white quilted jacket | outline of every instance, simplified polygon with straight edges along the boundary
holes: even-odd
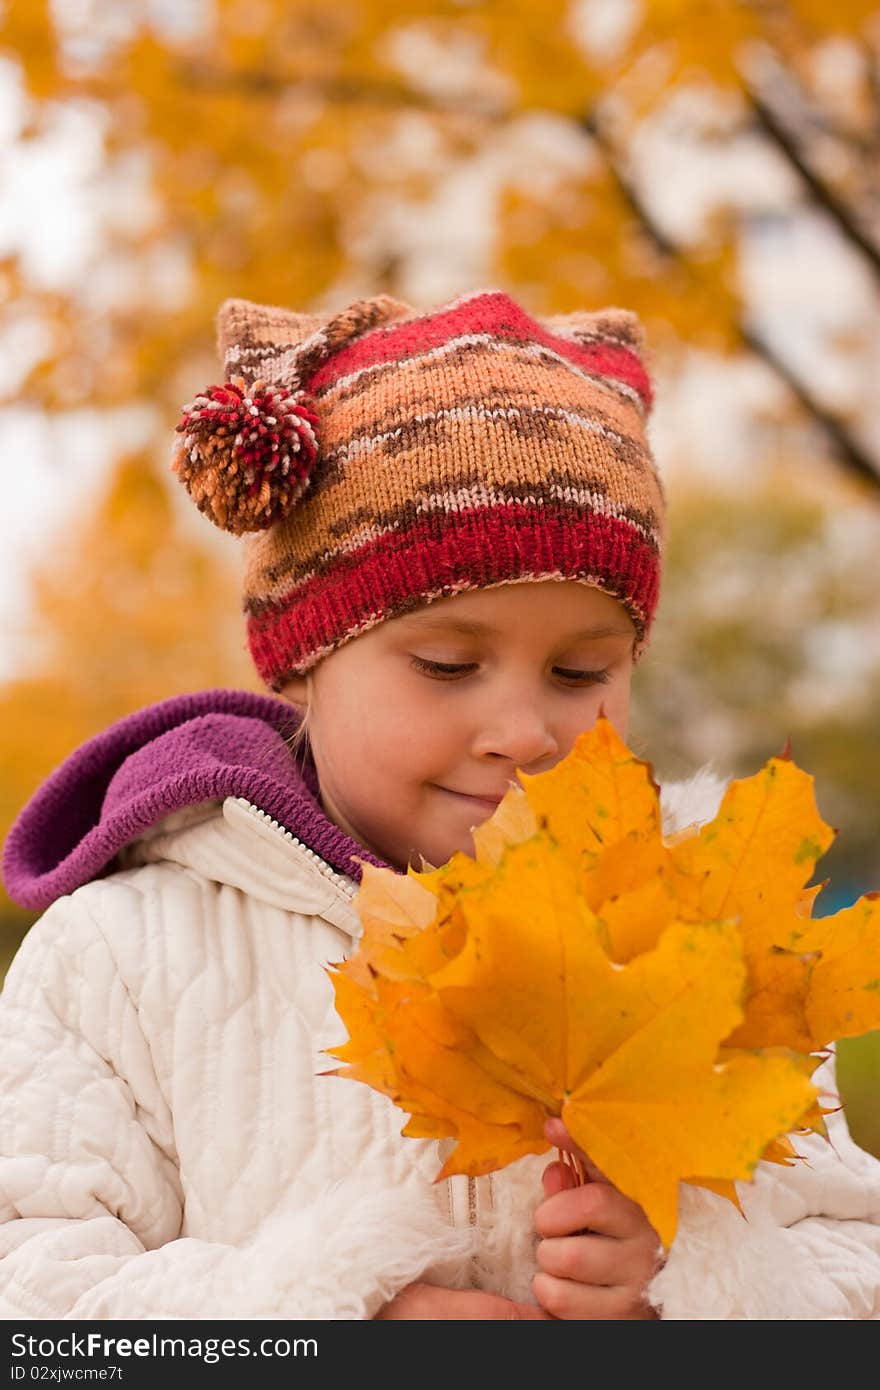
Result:
[[[0,1310],[5,1318],[366,1319],[407,1282],[423,1277],[457,1287],[482,1287],[528,1301],[535,1264],[531,1220],[547,1158],[528,1158],[484,1179],[432,1183],[442,1160],[437,1143],[401,1138],[404,1113],[360,1083],[319,1074],[336,1064],[322,1052],[345,1038],[324,967],[350,953],[360,928],[351,900],[356,886],[244,800],[228,797],[178,812],[126,850],[123,869],[55,901],[26,936],[0,997]],[[740,1185],[745,1218],[729,1203],[704,1190],[682,1188],[679,1234],[649,1294],[665,1319],[847,1319],[880,1317],[880,1164],[853,1145],[838,1117],[832,1147],[817,1139],[808,1145],[811,1162],[789,1169],[761,1163],[755,1183]],[[721,790],[712,778],[701,777],[664,793],[668,825],[713,816]]]

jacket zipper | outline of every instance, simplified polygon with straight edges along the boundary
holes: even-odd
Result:
[[[467,1184],[468,1224],[473,1238],[477,1224],[478,1211],[477,1204],[477,1183],[475,1178],[468,1177]],[[470,1258],[470,1284],[473,1289],[479,1288],[476,1250]]]
[[[237,797],[235,800],[272,829],[305,854],[324,878],[333,884],[349,901],[353,900],[359,885],[334,870],[324,861],[322,857],[267,813],[243,797]]]

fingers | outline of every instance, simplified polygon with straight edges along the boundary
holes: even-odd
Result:
[[[641,1208],[617,1189],[604,1182],[597,1181],[559,1191],[547,1196],[535,1211],[534,1226],[538,1235],[547,1238],[573,1235],[586,1230],[620,1239],[636,1236],[645,1229],[645,1218]]]
[[[544,1126],[544,1135],[553,1146],[559,1148],[569,1148],[576,1147],[563,1121],[558,1117],[551,1117],[546,1120]]]
[[[455,1290],[422,1282],[414,1282],[403,1289],[376,1314],[374,1320],[552,1320],[552,1315],[539,1305],[518,1303],[503,1296],[481,1291]]]
[[[593,1286],[581,1284],[540,1272],[533,1278],[533,1289],[542,1307],[556,1320],[655,1320],[658,1315],[650,1306],[639,1289],[627,1286]]]
[[[584,1235],[577,1237],[565,1237],[545,1239],[539,1243],[536,1253],[537,1262],[541,1271],[555,1277],[593,1286],[616,1286],[641,1283],[651,1273],[650,1264],[644,1249],[635,1241],[617,1241],[602,1236]]]
[[[543,1188],[545,1197],[550,1197],[561,1191],[567,1190],[575,1185],[575,1178],[569,1169],[561,1162],[554,1162],[547,1166],[542,1176]]]
[[[561,1119],[547,1120],[544,1133],[547,1140],[565,1153],[573,1154],[584,1169],[588,1180],[580,1184],[562,1162],[550,1163],[543,1173],[544,1200],[535,1211],[534,1226],[540,1240],[535,1251],[540,1271],[534,1278],[533,1289],[540,1305],[555,1319],[584,1320],[654,1319],[658,1316],[645,1299],[644,1292],[663,1257],[658,1236],[641,1207],[607,1180],[571,1137]]]

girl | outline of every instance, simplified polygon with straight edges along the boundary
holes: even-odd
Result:
[[[250,651],[272,697],[224,690],[181,696],[130,716],[87,743],[52,775],[20,816],[5,845],[4,876],[14,898],[44,912],[14,959],[0,1000],[2,1309],[5,1317],[391,1319],[871,1318],[880,1315],[880,1165],[852,1144],[839,1117],[833,1144],[809,1143],[810,1166],[759,1165],[754,1183],[740,1185],[744,1212],[704,1189],[682,1188],[679,1232],[666,1260],[643,1212],[599,1174],[571,1189],[562,1166],[529,1157],[485,1178],[435,1183],[445,1144],[401,1137],[402,1113],[368,1087],[327,1076],[327,1049],[345,1040],[325,967],[354,950],[360,929],[353,901],[363,861],[404,869],[472,848],[471,835],[517,775],[550,769],[604,708],[625,736],[631,676],[647,640],[657,598],[664,501],[644,432],[651,399],[637,320],[620,310],[537,319],[494,290],[422,314],[383,295],[322,317],[230,300],[218,316],[226,385],[209,389],[184,410],[174,468],[201,510],[233,533],[249,532],[244,580]],[[706,773],[664,796],[669,828],[714,816],[722,788]],[[549,1123],[549,1143],[573,1148],[559,1122]]]

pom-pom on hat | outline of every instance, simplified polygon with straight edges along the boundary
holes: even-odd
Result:
[[[304,490],[317,455],[316,416],[308,407],[303,395],[259,380],[248,388],[243,378],[235,378],[221,386],[211,386],[186,407],[176,430],[184,436],[174,455],[173,466],[198,506],[222,528],[237,534],[263,529],[285,515]]]
[[[261,677],[274,692],[350,639],[383,621],[462,590],[554,577],[588,583],[619,599],[635,624],[637,655],[646,644],[658,598],[665,500],[645,432],[652,401],[641,325],[633,313],[615,308],[536,318],[501,290],[481,290],[426,312],[384,295],[358,300],[336,313],[302,313],[238,299],[225,301],[218,314],[218,345],[226,380],[199,393],[182,411],[172,466],[200,509],[224,530],[245,534],[244,601],[250,650]]]

